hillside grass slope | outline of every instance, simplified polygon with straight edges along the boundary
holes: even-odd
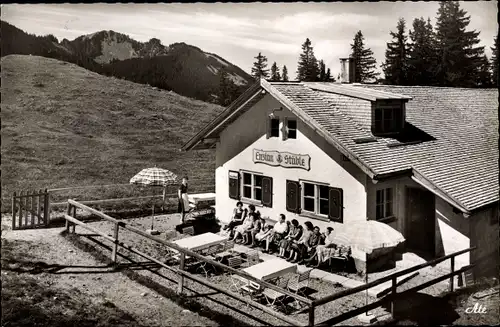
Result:
[[[9,55],[1,59],[2,126],[2,212],[10,210],[10,197],[14,191],[33,189],[128,183],[130,178],[144,168],[155,166],[166,168],[180,175],[189,174],[192,184],[214,185],[214,151],[179,152],[181,145],[194,135],[197,129],[223,109],[219,106],[187,98],[174,93],[127,81],[103,76],[66,62],[37,56]],[[116,190],[110,196],[122,196],[129,191]]]

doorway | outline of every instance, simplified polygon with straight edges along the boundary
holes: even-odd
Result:
[[[416,188],[406,187],[406,226],[405,230],[406,238],[406,245],[408,249],[434,256],[435,252],[435,195],[429,191]]]

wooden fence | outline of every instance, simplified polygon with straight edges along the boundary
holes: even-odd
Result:
[[[305,304],[309,313],[307,326],[331,326],[390,302],[390,315],[394,318],[394,303],[403,299],[416,292],[439,282],[449,279],[449,290],[453,291],[454,284],[453,280],[454,276],[459,275],[475,266],[471,265],[455,270],[455,257],[462,254],[472,251],[475,247],[468,248],[389,275],[363,285],[349,289],[314,300],[301,296],[264,281],[258,279],[242,271],[227,266],[219,262],[210,259],[190,250],[180,247],[174,243],[150,235],[144,231],[133,227],[122,221],[117,220],[99,211],[74,200],[68,200],[67,214],[65,215],[67,232],[75,233],[75,226],[78,225],[99,235],[113,243],[111,258],[116,263],[118,247],[122,247],[163,267],[179,275],[178,292],[182,294],[184,285],[184,278],[187,278],[258,309],[294,326],[303,326],[304,324],[297,320],[282,314],[241,295],[225,289],[205,279],[184,271],[184,261],[186,256],[193,257],[223,270],[243,277],[265,288],[269,288],[291,297]],[[381,284],[388,281],[392,281],[391,293],[380,300],[327,319],[316,323],[315,309],[319,306],[351,295]],[[176,250],[181,254],[180,264],[179,268],[169,266],[133,247],[119,241],[119,232],[121,228]],[[450,259],[451,272],[438,277],[403,292],[397,292],[397,278],[418,270],[441,262]],[[76,208],[86,211],[115,224],[113,236],[108,235],[76,219]]]
[[[232,268],[217,261],[212,260],[190,250],[180,247],[174,243],[150,235],[144,231],[133,227],[123,221],[119,221],[95,209],[73,200],[68,200],[67,214],[63,215],[66,220],[66,228],[69,233],[75,233],[75,226],[78,225],[99,235],[113,243],[111,257],[113,262],[116,262],[118,247],[122,247],[161,266],[175,273],[179,276],[178,287],[178,293],[182,294],[184,286],[184,278],[187,278],[235,299],[245,303],[287,323],[294,326],[303,326],[304,324],[297,320],[287,316],[252,300],[241,296],[240,294],[230,291],[203,278],[192,274],[184,270],[184,263],[186,256],[192,257],[221,269],[226,272],[238,275],[265,288],[269,288],[291,297],[307,306],[311,307],[313,301],[270,283],[263,281],[248,274],[243,271]],[[131,246],[119,241],[119,233],[120,229],[124,229],[173,249],[180,253],[180,267],[178,268],[167,265],[161,261]],[[112,237],[76,219],[76,208],[86,211],[102,218],[110,222],[114,223],[114,232]],[[309,327],[314,324],[314,315],[310,313]]]
[[[49,193],[47,189],[43,190],[35,191],[20,191],[18,195],[15,191],[12,196],[12,229],[17,230],[34,228],[47,227],[50,221],[50,206]]]

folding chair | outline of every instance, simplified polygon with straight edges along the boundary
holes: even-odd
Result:
[[[210,264],[205,261],[201,261],[197,268],[196,267],[197,271],[202,271],[205,275],[207,279],[208,277],[208,273],[210,268],[214,268],[213,265]],[[219,248],[219,245],[215,245],[208,248],[208,250],[204,255],[208,258],[213,260],[214,259],[214,254],[218,252]]]
[[[260,263],[259,254],[259,252],[257,251],[251,251],[246,254],[246,257],[244,265],[245,267],[249,267],[254,265]]]
[[[298,274],[297,274],[288,281],[287,288],[291,291],[298,295],[306,296],[304,290],[308,287],[310,279],[310,276],[312,269],[310,269],[302,273]],[[301,307],[300,303],[296,300],[295,299],[295,303],[300,307]]]
[[[215,257],[216,258],[220,260],[224,259],[225,257],[232,256],[233,254],[233,249],[235,245],[235,242],[231,240],[223,243],[223,247],[222,251],[219,252],[214,255]]]
[[[193,236],[194,234],[194,227],[192,226],[188,226],[190,227],[186,227],[182,229],[182,232],[183,234]]]
[[[239,293],[241,293],[241,287],[243,282],[238,278],[238,275],[236,275],[231,272],[229,272],[231,280],[231,284],[229,289]],[[241,257],[230,257],[228,261],[228,266],[231,268],[235,269],[240,268],[243,262]]]
[[[261,294],[265,296],[267,303],[268,301],[268,305],[274,306],[278,304],[284,309],[285,309],[285,305],[283,301],[286,297],[286,295],[280,292],[276,291],[272,289],[266,288]],[[278,283],[277,286],[283,289],[287,287],[288,282],[285,278],[281,278]]]

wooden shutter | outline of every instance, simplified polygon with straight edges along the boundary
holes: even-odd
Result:
[[[229,197],[233,199],[240,199],[240,176],[239,172],[235,171],[229,171]]]
[[[283,140],[287,140],[288,138],[288,118],[284,117],[283,119],[282,134],[282,138]]]
[[[273,181],[272,177],[264,176],[262,178],[262,203],[263,205],[268,207],[272,207],[273,191]]]
[[[296,181],[287,180],[286,183],[286,210],[291,212],[300,213],[301,208],[300,207],[301,202],[300,195],[301,197],[300,187],[300,183]]]
[[[333,221],[342,223],[343,221],[343,190],[340,188],[335,188],[331,187],[330,189],[329,187],[329,219]]]
[[[266,138],[269,139],[271,135],[271,119],[270,117],[266,115]]]

